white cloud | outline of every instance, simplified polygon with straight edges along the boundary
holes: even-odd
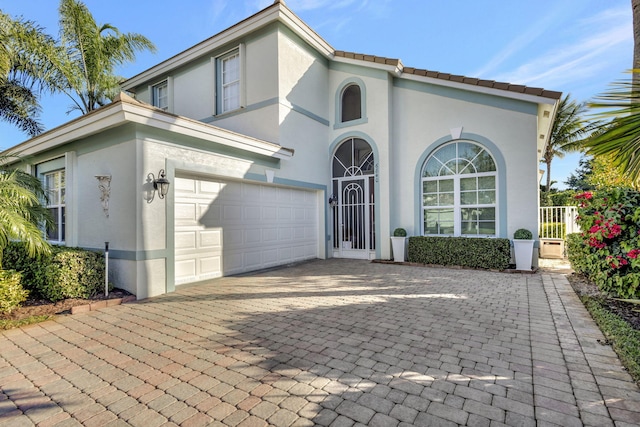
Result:
[[[579,22],[577,30],[584,35],[567,44],[561,45],[549,50],[539,52],[537,56],[530,59],[515,69],[500,73],[491,77],[496,80],[531,85],[538,85],[546,87],[558,87],[567,83],[585,79],[595,76],[612,61],[611,52],[617,51],[621,44],[629,44],[632,40],[631,15],[629,10],[611,9]]]
[[[539,20],[534,23],[527,29],[517,37],[511,41],[508,45],[492,58],[483,67],[472,74],[473,76],[480,77],[490,74],[509,58],[523,49],[546,32],[560,17],[567,14],[567,3],[558,2],[553,10],[546,14]]]

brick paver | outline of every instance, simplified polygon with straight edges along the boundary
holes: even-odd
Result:
[[[79,314],[0,333],[0,426],[59,425],[123,425],[332,426],[563,425],[640,425],[640,392],[600,333],[563,275],[551,271],[524,275],[469,270],[415,267],[334,259],[307,263],[240,277],[225,278],[182,288],[170,295]]]

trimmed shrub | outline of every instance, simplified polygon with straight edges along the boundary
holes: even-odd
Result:
[[[593,192],[584,192],[575,197],[580,201],[577,222],[583,232],[577,237],[571,237],[568,247],[569,258],[575,271],[584,274],[596,284],[603,292],[623,298],[640,298],[640,192],[622,188]]]
[[[403,228],[396,228],[393,233],[393,236],[396,237],[406,237],[407,235],[407,233],[405,229]]]
[[[21,286],[21,274],[13,270],[0,270],[0,313],[9,313],[20,306],[20,304],[26,300],[29,294],[30,293]]]
[[[25,244],[21,242],[10,242],[5,249],[3,255],[3,264],[4,268],[15,270],[21,273],[22,277],[21,281],[23,288],[29,290],[34,297],[42,297],[38,292],[38,290],[46,280],[46,267],[50,262],[51,255],[47,256],[38,256],[34,258],[28,256]],[[55,245],[52,249],[52,251],[56,250]]]
[[[580,233],[571,233],[566,236],[566,248],[569,261],[574,271],[579,274],[587,275],[587,261],[590,251],[588,246],[584,244],[584,240]]]
[[[5,266],[21,272],[23,287],[40,297],[54,302],[67,298],[89,298],[104,290],[104,258],[102,253],[89,251],[85,249],[54,246],[51,255],[34,259],[28,257],[23,244],[19,243],[11,243],[5,251],[3,262]]]
[[[56,301],[66,298],[88,298],[95,295],[104,290],[104,259],[102,254],[77,248],[66,248],[62,250],[56,250],[52,258],[52,262],[46,267],[46,282],[44,287],[38,290],[44,297],[52,301]]]
[[[493,269],[503,270],[508,268],[510,259],[510,240],[501,238],[476,238],[454,237],[420,236],[409,237],[408,254],[408,260],[415,263],[470,267],[474,268]]]
[[[517,230],[516,230],[514,234],[514,239],[523,240],[531,240],[533,236],[532,232],[526,229],[522,228]]]

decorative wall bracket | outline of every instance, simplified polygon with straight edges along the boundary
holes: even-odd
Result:
[[[100,191],[100,198],[105,216],[108,218],[109,216],[109,207],[110,189],[111,175],[96,175],[95,177],[98,181],[98,187]]]

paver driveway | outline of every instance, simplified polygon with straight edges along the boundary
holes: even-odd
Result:
[[[253,275],[215,280],[203,285],[187,287],[169,295],[89,313],[71,316],[0,334],[0,425],[126,425],[147,426],[170,425],[289,426],[314,425],[351,426],[466,425],[489,426],[505,425],[640,425],[640,394],[609,347],[596,341],[602,338],[562,275],[545,274],[525,275],[466,270],[409,267],[336,259],[312,262]]]

